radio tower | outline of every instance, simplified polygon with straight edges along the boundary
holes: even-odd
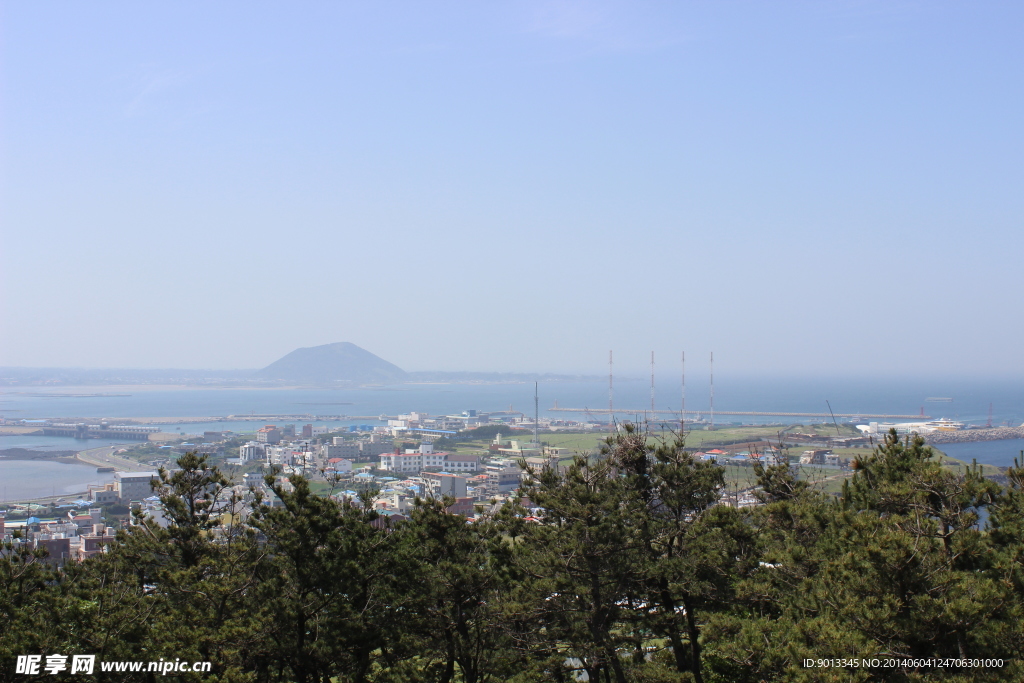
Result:
[[[655,388],[654,365],[654,353],[652,350],[651,355],[651,420],[655,419]]]
[[[710,354],[710,425],[712,432],[714,429],[714,395],[713,372],[713,351]]]
[[[680,423],[680,433],[682,433],[684,429],[685,415],[685,350],[681,354],[681,400]]]
[[[539,445],[539,437],[538,433],[539,427],[539,402],[538,387],[539,383],[535,381],[535,412],[534,435],[534,443]]]
[[[988,410],[988,416],[987,427],[990,428],[993,426],[993,404],[990,402]]]
[[[610,431],[614,431],[613,404],[613,353],[610,349],[609,354],[609,396],[608,409],[609,415]]]

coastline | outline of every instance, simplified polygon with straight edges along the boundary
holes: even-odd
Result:
[[[22,448],[0,449],[0,460],[21,461],[49,461],[58,462],[66,464],[84,464],[77,457],[78,453],[70,450],[62,451],[40,451]]]

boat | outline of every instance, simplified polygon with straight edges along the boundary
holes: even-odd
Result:
[[[928,397],[924,400],[927,402],[951,402],[954,400],[950,397]]]
[[[947,417],[925,422],[890,423],[874,423],[856,425],[856,428],[865,434],[885,434],[891,429],[895,429],[901,435],[914,433],[923,434],[939,431],[959,431],[966,427],[965,423],[952,420]]]
[[[956,421],[946,418],[941,418],[937,420],[934,420],[924,423],[924,427],[933,429],[937,431],[956,431],[964,429],[965,423]]]

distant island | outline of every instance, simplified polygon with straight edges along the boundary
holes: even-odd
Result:
[[[350,342],[340,342],[313,347],[296,349],[273,363],[255,373],[256,378],[295,382],[312,383],[355,382],[360,383],[398,383],[408,380],[408,374],[397,366]]]
[[[12,387],[130,385],[165,385],[270,387],[291,384],[319,386],[357,386],[373,384],[430,383],[436,382],[455,383],[554,381],[590,381],[602,379],[597,376],[527,373],[456,371],[406,371],[394,364],[350,342],[338,342],[317,346],[296,349],[261,369],[220,370],[214,369],[117,369],[0,367],[0,386]]]

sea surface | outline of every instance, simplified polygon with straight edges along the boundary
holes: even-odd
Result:
[[[1024,449],[1024,439],[1007,440],[961,443],[941,444],[936,447],[951,457],[969,463],[975,460],[979,463],[1003,467],[1013,466],[1015,458],[1024,463],[1022,456]]]
[[[468,408],[483,411],[517,410],[531,415],[534,410],[534,383],[490,384],[411,384],[350,389],[306,389],[93,387],[25,388],[5,387],[0,393],[0,414],[8,419],[172,417],[219,417],[276,414],[376,416],[419,411],[434,414],[460,413]],[[865,413],[926,414],[934,418],[947,417],[980,424],[987,422],[990,403],[995,424],[1024,422],[1024,382],[1017,380],[903,379],[839,378],[801,379],[715,376],[714,403],[715,410],[805,412]],[[540,415],[570,417],[574,414],[550,412],[556,402],[560,407],[608,409],[609,395],[607,380],[538,383]],[[639,413],[651,407],[650,379],[615,379],[613,400],[615,409]],[[679,411],[682,391],[679,376],[657,378],[654,403],[656,410]],[[686,409],[709,411],[710,386],[706,376],[687,375]],[[753,421],[751,417],[722,416],[722,422]],[[944,402],[928,402],[935,397],[952,399]],[[108,394],[104,396],[75,396],[88,393]],[[348,422],[368,422],[359,418]]]
[[[84,493],[90,485],[101,485],[113,480],[113,473],[98,473],[95,466],[83,464],[69,464],[52,461],[24,461],[0,459],[0,502],[4,502],[56,495]]]

